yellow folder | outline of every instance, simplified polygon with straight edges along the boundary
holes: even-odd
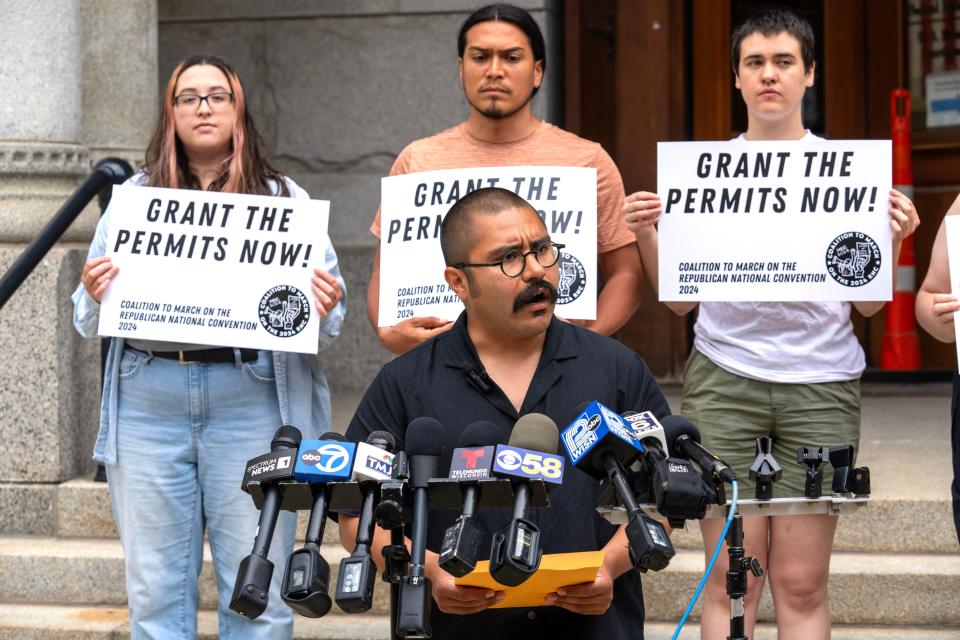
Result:
[[[491,608],[500,608],[544,606],[546,596],[564,586],[593,582],[604,559],[604,551],[544,554],[538,571],[526,581],[515,587],[508,587],[497,582],[489,575],[489,561],[479,561],[474,571],[456,580],[456,584],[460,586],[487,588],[492,590],[505,592],[505,598]]]

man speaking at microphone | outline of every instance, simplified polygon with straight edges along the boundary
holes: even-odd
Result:
[[[450,455],[465,428],[478,420],[487,420],[509,431],[520,416],[534,412],[545,414],[562,427],[572,420],[584,401],[596,399],[616,411],[649,410],[659,417],[669,415],[669,407],[650,371],[636,354],[614,340],[555,318],[559,247],[552,242],[538,214],[528,203],[507,189],[489,188],[471,192],[451,208],[440,229],[446,281],[466,307],[450,331],[442,333],[384,366],[364,396],[346,433],[348,439],[361,441],[378,428],[393,433],[401,450],[408,422],[419,417],[435,417],[444,427],[442,470],[450,467]],[[571,465],[565,470],[563,484],[550,494],[550,507],[531,509],[529,517],[540,529],[543,553],[605,550],[605,559],[593,583],[568,587],[548,596],[542,607],[487,610],[501,598],[497,592],[460,586],[436,564],[444,533],[459,515],[456,511],[430,510],[428,524],[426,573],[433,584],[433,638],[489,638],[494,631],[499,638],[578,637],[641,638],[644,613],[639,575],[631,569],[625,533],[595,513],[597,482]],[[478,509],[476,518],[487,536],[482,551],[489,552],[489,536],[511,521],[510,509]],[[341,517],[341,538],[349,549],[355,538],[356,518]],[[373,557],[381,564],[380,549],[390,536],[379,530],[373,547]]]

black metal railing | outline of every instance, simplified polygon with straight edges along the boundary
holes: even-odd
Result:
[[[32,243],[23,252],[0,279],[0,310],[8,301],[91,201],[97,196],[102,215],[109,203],[113,185],[122,183],[133,175],[133,169],[126,161],[116,158],[105,158],[98,162],[89,176],[83,181]],[[95,480],[106,481],[105,469],[102,464],[98,464]],[[105,349],[101,348],[101,370],[104,363]]]
[[[133,174],[133,169],[126,161],[116,158],[105,158],[97,163],[91,173],[79,186],[50,221],[40,232],[37,237],[14,262],[0,280],[0,310],[3,307],[90,202],[99,195],[101,208],[105,208],[112,186],[123,182]]]

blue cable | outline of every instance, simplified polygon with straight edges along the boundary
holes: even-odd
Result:
[[[724,542],[735,513],[738,499],[738,484],[736,480],[732,480],[732,498],[730,507],[724,528],[719,538],[711,559],[706,568],[703,576],[691,600],[679,622],[671,640],[677,639],[686,621],[693,609],[702,591],[706,584],[708,578],[714,567],[717,558]]]

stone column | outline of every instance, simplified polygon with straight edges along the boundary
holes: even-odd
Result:
[[[157,56],[157,0],[88,0],[83,3],[81,17],[83,36],[82,103],[82,138],[89,149],[91,165],[107,156],[123,158],[137,171],[143,163],[145,150],[156,121],[158,106]]]
[[[115,152],[129,160],[140,158],[156,104],[156,0],[32,0],[0,0],[0,95],[5,96],[0,103],[0,271],[4,272],[65,202],[91,168],[91,147],[98,158]],[[71,299],[99,213],[95,201],[85,211],[0,312],[0,348],[5,356],[0,373],[0,438],[6,453],[0,469],[0,483],[56,483],[93,470],[90,454],[99,420],[99,341],[80,340],[73,328]],[[0,515],[8,515],[7,505],[0,490]]]

